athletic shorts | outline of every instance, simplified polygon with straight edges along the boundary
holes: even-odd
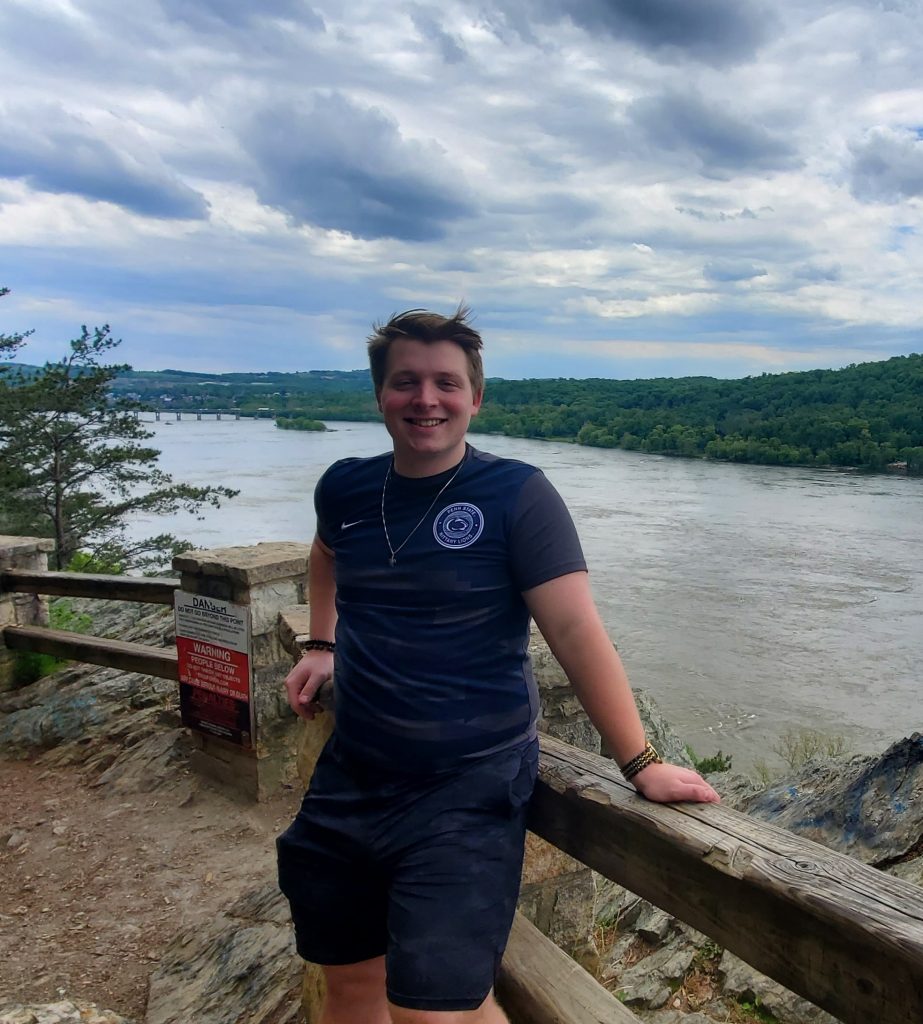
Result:
[[[479,1008],[493,986],[510,931],[519,890],[525,837],[525,811],[537,775],[538,745],[536,740],[468,762],[456,769],[423,776],[388,774],[345,759],[334,735],[322,753],[298,816],[277,841],[280,888],[291,904],[298,952],[305,960],[324,965],[350,964],[386,955],[387,998],[398,1006],[420,1010],[457,1011]]]

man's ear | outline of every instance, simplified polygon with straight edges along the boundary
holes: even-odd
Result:
[[[476,416],[480,409],[483,398],[483,389],[481,391],[474,393],[472,403],[472,416]]]

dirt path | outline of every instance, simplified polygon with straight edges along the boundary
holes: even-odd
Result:
[[[0,1002],[53,1002],[63,997],[93,1002],[139,1022],[144,1019],[149,977],[167,944],[179,929],[208,920],[246,887],[274,876],[274,839],[297,810],[300,795],[292,790],[266,806],[242,806],[201,785],[190,796],[188,785],[127,796],[92,787],[75,769],[51,768],[36,762],[0,760]]]

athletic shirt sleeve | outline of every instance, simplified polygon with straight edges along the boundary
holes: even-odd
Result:
[[[316,517],[316,533],[321,542],[329,548],[332,544],[331,519],[326,496],[325,484],[332,466],[319,478],[314,491],[314,502]]]
[[[509,539],[511,575],[518,590],[523,592],[550,580],[577,571],[586,571],[587,567],[575,526],[564,501],[542,472],[537,470],[522,486],[513,511]]]

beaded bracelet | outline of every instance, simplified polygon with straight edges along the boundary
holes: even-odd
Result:
[[[654,746],[648,741],[643,751],[628,761],[620,770],[626,781],[629,781],[646,768],[652,764],[659,764],[663,763],[661,758]]]
[[[335,642],[319,639],[305,638],[307,639],[296,638],[296,642],[301,649],[302,654],[312,651],[319,650],[329,652],[335,652]]]

